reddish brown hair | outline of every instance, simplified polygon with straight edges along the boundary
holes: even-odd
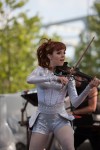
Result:
[[[55,51],[62,50],[62,49],[66,50],[66,45],[65,44],[61,42],[53,41],[50,39],[48,40],[47,38],[46,41],[41,44],[41,46],[39,46],[38,50],[37,48],[37,56],[39,65],[45,68],[49,68],[50,61],[48,57],[47,56],[48,54],[52,54],[54,50]]]

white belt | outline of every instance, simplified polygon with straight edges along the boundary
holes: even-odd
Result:
[[[43,113],[48,114],[52,114],[65,112],[66,111],[65,108],[64,103],[60,103],[53,105],[46,105],[42,103],[38,104],[38,110]]]

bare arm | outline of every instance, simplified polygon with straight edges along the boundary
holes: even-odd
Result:
[[[96,110],[97,100],[97,93],[98,95],[97,87],[96,89],[95,87],[91,89],[88,96],[89,96],[88,102],[88,106],[86,106],[86,107],[75,110],[74,110],[73,114],[79,115],[80,114],[85,114],[94,112]]]

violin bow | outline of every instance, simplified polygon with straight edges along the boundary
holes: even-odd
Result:
[[[83,57],[86,53],[94,39],[94,36],[86,48],[83,52],[81,56],[74,67],[75,70],[80,64]]]

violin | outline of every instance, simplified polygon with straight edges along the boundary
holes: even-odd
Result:
[[[55,75],[60,76],[69,76],[70,74],[71,67],[69,65],[68,67],[68,62],[64,62],[64,65],[62,66],[56,66],[54,73]],[[75,68],[75,69],[71,75],[71,76],[76,77],[74,76],[79,76],[85,79],[89,82],[93,79],[93,77],[84,73],[79,70],[79,68]]]

